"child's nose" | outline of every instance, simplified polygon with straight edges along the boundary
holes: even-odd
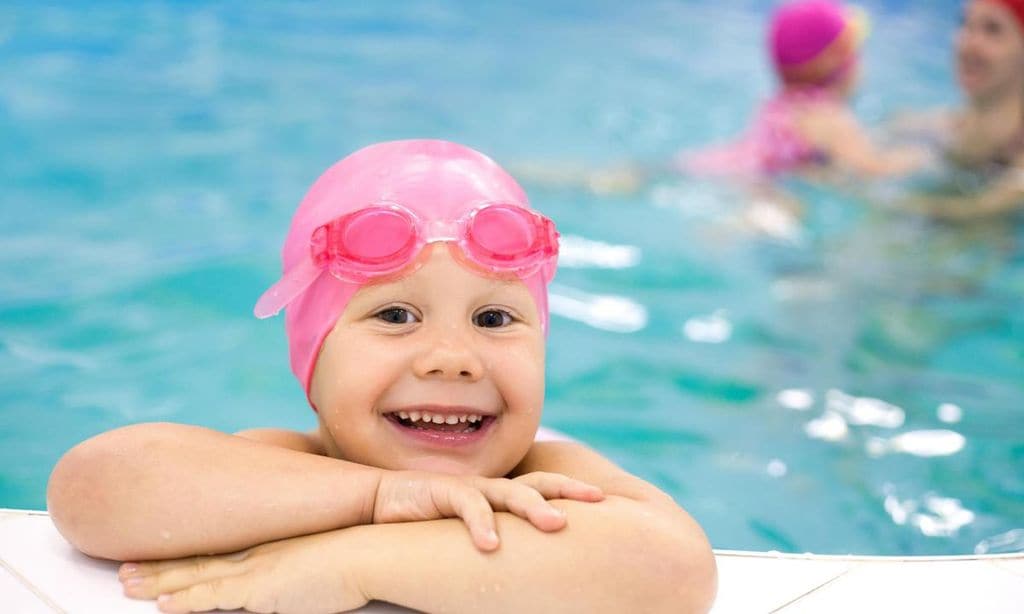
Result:
[[[483,375],[483,364],[469,341],[458,331],[448,329],[437,333],[432,339],[428,339],[424,350],[416,359],[413,366],[416,376],[423,378],[437,378],[451,380],[478,381]]]

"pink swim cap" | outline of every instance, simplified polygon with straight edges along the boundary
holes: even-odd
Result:
[[[500,201],[530,209],[525,193],[515,180],[490,158],[470,148],[451,142],[436,140],[404,140],[375,144],[356,151],[333,165],[316,180],[298,206],[282,250],[283,269],[286,273],[310,257],[311,238],[315,229],[344,214],[381,202],[398,203],[426,220],[454,220],[483,202]],[[322,343],[360,285],[343,281],[325,271],[313,283],[286,307],[286,326],[292,370],[308,395],[313,371]],[[534,299],[545,333],[548,325],[547,283],[543,274],[539,271],[523,280]]]
[[[799,0],[782,5],[774,14],[771,21],[768,40],[769,49],[775,67],[782,81],[787,84],[825,85],[837,74],[856,61],[856,53],[867,32],[866,16],[862,11],[827,0]]]

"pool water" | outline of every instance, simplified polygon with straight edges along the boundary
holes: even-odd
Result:
[[[431,136],[465,142],[509,165],[568,162],[595,168],[667,159],[674,151],[734,135],[773,83],[760,55],[765,2],[441,2],[380,4],[92,2],[57,6],[17,1],[0,7],[0,378],[0,507],[44,508],[47,473],[65,449],[97,432],[138,421],[171,420],[230,430],[261,425],[309,429],[315,422],[288,370],[282,320],[253,320],[252,303],[278,275],[278,249],[293,208],[316,175],[337,158],[372,141]],[[736,222],[751,200],[736,189],[679,177],[660,180],[634,194],[601,196],[580,188],[525,182],[535,204],[555,219],[567,240],[553,291],[545,423],[583,440],[670,493],[699,519],[717,548],[875,554],[944,554],[1024,550],[1024,231],[1019,223],[950,228],[888,213],[869,198],[793,181],[788,186],[809,209],[804,224],[764,222],[770,233]],[[947,41],[959,17],[957,1],[865,2],[874,19],[856,111],[868,122],[880,122],[896,110],[955,104]]]

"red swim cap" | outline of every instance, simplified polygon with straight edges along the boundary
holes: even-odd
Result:
[[[985,0],[985,1],[997,3],[1005,7],[1013,14],[1017,21],[1022,35],[1024,35],[1024,0]]]

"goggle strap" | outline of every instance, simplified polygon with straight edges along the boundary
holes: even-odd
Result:
[[[277,314],[315,282],[324,270],[313,262],[312,258],[307,256],[302,259],[299,263],[285,274],[259,298],[254,308],[254,315],[260,319],[268,318]]]

